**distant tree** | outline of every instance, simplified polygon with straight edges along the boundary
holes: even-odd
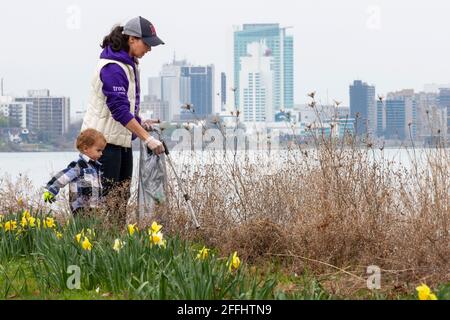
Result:
[[[81,121],[76,121],[78,122],[72,123],[70,124],[67,132],[63,135],[58,137],[54,137],[50,142],[56,149],[65,150],[69,150],[74,149],[75,141],[80,132],[81,127],[82,123]]]
[[[82,124],[82,120],[79,120],[79,121],[72,123],[69,125],[68,132],[64,135],[66,139],[74,141],[78,136],[80,132]]]
[[[0,115],[0,128],[5,128],[9,126],[8,118],[4,117],[6,116]]]
[[[51,142],[50,137],[48,133],[49,132],[41,131],[39,130],[37,133],[37,140],[40,142],[47,143]]]

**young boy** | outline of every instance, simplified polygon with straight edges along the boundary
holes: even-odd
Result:
[[[44,201],[51,203],[55,201],[55,197],[64,186],[69,184],[69,197],[70,207],[74,217],[81,211],[99,208],[101,204],[102,190],[101,178],[102,174],[102,165],[98,160],[102,155],[102,153],[107,143],[105,138],[102,133],[94,129],[85,129],[78,137],[76,143],[76,148],[81,152],[78,160],[70,163],[67,168],[56,174],[47,184],[45,188]]]

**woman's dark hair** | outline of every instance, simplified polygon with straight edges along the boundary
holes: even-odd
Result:
[[[129,38],[129,35],[125,35],[122,33],[124,29],[124,27],[120,26],[115,26],[112,30],[109,35],[105,36],[101,45],[103,49],[107,47],[107,46],[111,46],[112,50],[116,52],[121,51],[119,50],[124,50],[129,53],[129,46],[128,42]]]

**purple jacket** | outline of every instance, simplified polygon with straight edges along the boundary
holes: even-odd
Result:
[[[103,67],[100,73],[100,77],[103,84],[102,90],[106,98],[106,103],[111,112],[113,119],[125,126],[134,118],[141,124],[141,120],[138,115],[139,114],[140,96],[140,82],[136,70],[134,58],[130,57],[126,51],[122,50],[118,52],[114,52],[108,45],[102,52],[100,56],[101,59],[108,59],[118,61],[132,66],[135,74],[136,82],[136,106],[134,116],[130,111],[130,103],[127,95],[129,84],[127,76],[124,71],[119,65],[112,63]],[[133,141],[136,137],[133,133],[132,139]]]

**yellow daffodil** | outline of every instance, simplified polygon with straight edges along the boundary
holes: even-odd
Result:
[[[230,273],[231,272],[233,268],[237,270],[239,268],[240,264],[240,260],[238,256],[237,257],[237,252],[234,252],[232,257],[228,264],[229,268]]]
[[[80,233],[78,233],[75,237],[75,238],[78,243],[80,242],[82,237],[84,237],[85,233],[84,235],[84,228],[83,228]]]
[[[59,240],[60,239],[63,237],[62,233],[58,232],[56,232],[56,236]]]
[[[43,222],[43,227],[46,228],[55,228],[56,226],[54,219],[50,217],[47,217]]]
[[[35,228],[35,223],[36,219],[33,217],[29,217],[28,220],[29,226],[33,228],[34,226]]]
[[[430,288],[425,284],[421,284],[423,285],[417,287],[416,289],[418,293],[419,300],[437,300],[437,299],[436,295],[432,293]]]
[[[119,239],[115,239],[113,247],[113,251],[114,250],[118,252],[123,248],[124,244],[124,242]]]
[[[20,196],[17,201],[18,206],[21,207],[23,206],[23,200]]]
[[[208,249],[205,247],[204,247],[200,250],[199,251],[197,255],[197,259],[205,260],[208,257],[210,249]]]
[[[160,225],[156,222],[153,222],[151,226],[151,231],[152,233],[156,233],[160,231],[162,227],[162,225]]]
[[[154,244],[159,246],[163,246],[165,245],[165,241],[163,240],[163,236],[162,232],[153,232],[150,236],[150,240],[151,244]]]
[[[28,224],[28,221],[26,217],[24,215],[21,220],[21,225],[24,229]]]
[[[95,233],[94,230],[93,230],[89,228],[87,228],[87,234],[93,237],[95,237]]]
[[[87,237],[84,237],[84,241],[82,243],[82,248],[85,250],[91,251],[92,247],[92,245]]]
[[[30,212],[27,210],[25,210],[22,215],[22,217],[26,217],[24,218],[29,219],[31,216]]]
[[[21,221],[20,225],[24,228],[28,226],[31,227],[35,227],[36,218],[32,217],[29,211],[27,210],[25,210],[22,215]]]
[[[12,231],[17,229],[17,222],[12,220],[8,221],[4,224],[5,231]]]
[[[136,228],[136,223],[134,224],[129,224],[128,227],[128,231],[130,236],[133,236],[134,233],[138,231],[139,231],[137,227]]]

